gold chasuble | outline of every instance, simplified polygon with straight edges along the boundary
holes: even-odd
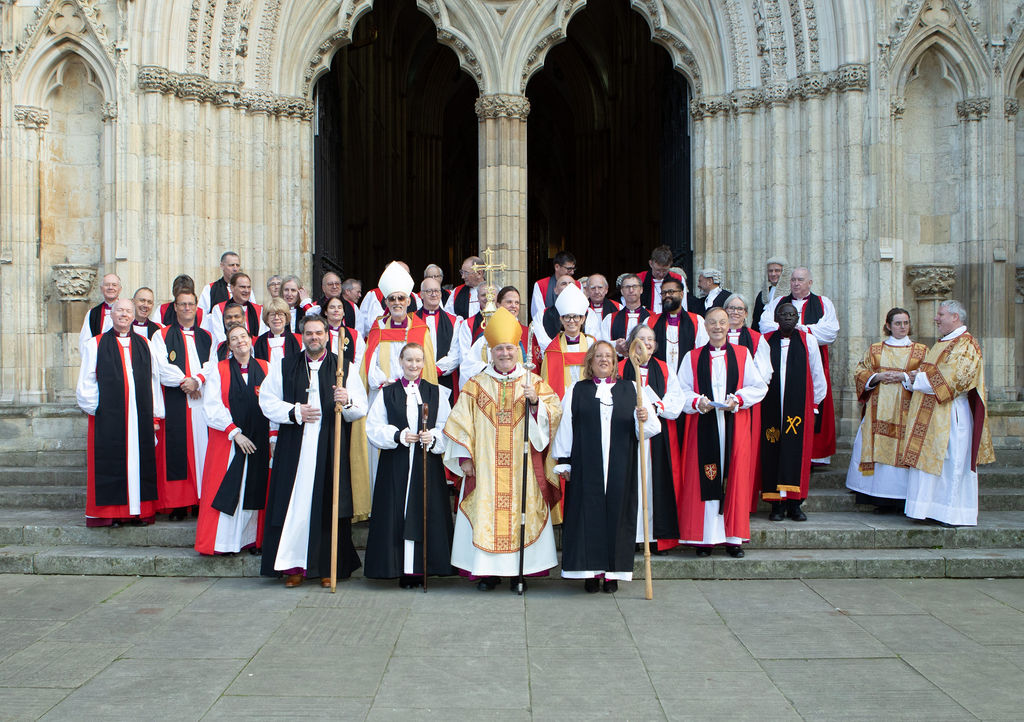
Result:
[[[975,471],[977,463],[992,463],[995,458],[987,421],[982,354],[979,344],[970,333],[965,332],[953,339],[938,342],[930,349],[918,372],[926,375],[935,394],[915,393],[911,402],[907,422],[907,431],[901,449],[901,465],[937,476],[941,475],[949,441],[951,416],[947,406],[957,395],[966,394],[974,421],[970,468]]]
[[[895,467],[899,466],[899,445],[904,434],[905,424],[911,401],[912,393],[901,384],[895,383],[879,384],[873,388],[867,388],[867,383],[874,374],[893,371],[903,373],[917,369],[925,358],[928,346],[918,343],[896,346],[880,342],[871,345],[866,355],[858,364],[855,370],[855,379],[858,399],[865,403],[861,437],[861,454],[858,469],[865,476],[873,475],[875,462]]]
[[[526,404],[523,388],[524,369],[519,365],[509,374],[503,377],[491,368],[469,380],[463,388],[445,426],[445,436],[470,452],[477,476],[464,479],[466,486],[459,508],[472,525],[473,546],[490,553],[513,553],[519,550],[520,515]],[[526,547],[534,543],[548,522],[549,504],[557,501],[558,487],[550,485],[544,477],[540,454],[531,446],[527,485]],[[530,374],[549,421],[549,438],[553,438],[561,417],[561,408],[558,396],[537,374]]]

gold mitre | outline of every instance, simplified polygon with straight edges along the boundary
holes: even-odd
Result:
[[[484,333],[487,342],[491,348],[501,344],[518,344],[522,334],[522,328],[517,318],[504,307],[499,307],[491,316],[487,323]]]

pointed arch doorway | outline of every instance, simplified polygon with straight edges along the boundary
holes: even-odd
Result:
[[[551,259],[559,250],[570,250],[577,258],[578,274],[604,273],[613,287],[617,274],[646,269],[651,249],[663,243],[673,247],[675,262],[692,276],[691,181],[689,107],[691,92],[686,78],[673,67],[669,54],[650,40],[650,29],[640,14],[622,0],[592,0],[568,25],[566,41],[550,50],[543,67],[530,81],[526,93],[531,105],[528,129],[529,192],[528,199],[529,274],[531,278],[551,274]]]
[[[412,0],[376,0],[372,12],[360,19],[353,32],[352,42],[336,51],[330,71],[315,86],[314,187],[315,224],[314,287],[319,290],[320,279],[327,270],[362,279],[365,289],[373,288],[384,265],[392,259],[405,260],[418,280],[425,264],[438,262],[445,271],[445,282],[459,283],[453,275],[465,256],[476,252],[478,241],[477,117],[473,105],[479,91],[471,78],[460,69],[455,53],[436,41],[436,27]]]

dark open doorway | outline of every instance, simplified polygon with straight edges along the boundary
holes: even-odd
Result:
[[[436,28],[411,0],[377,0],[372,11],[357,23],[351,44],[341,48],[333,58],[331,71],[319,80],[314,91],[317,109],[315,142],[315,289],[327,269],[362,279],[366,289],[374,287],[384,264],[395,258],[406,261],[417,280],[428,263],[439,263],[445,271],[445,282],[459,283],[456,273],[463,258],[476,251],[478,242],[477,121],[473,106],[478,94],[474,81],[459,67],[455,53],[436,42]]]
[[[676,263],[692,275],[690,163],[690,141],[687,111],[690,93],[686,78],[673,68],[668,52],[652,43],[648,24],[625,0],[592,0],[569,24],[566,41],[550,51],[543,69],[533,77],[526,91],[531,103],[528,131],[529,192],[528,209],[530,278],[551,274],[550,258],[563,248],[576,254],[578,273],[604,272],[612,285],[618,273],[645,270],[651,249],[664,242],[673,248]]]

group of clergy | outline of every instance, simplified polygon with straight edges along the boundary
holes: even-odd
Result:
[[[685,543],[708,557],[716,544],[740,558],[759,498],[771,504],[769,519],[803,521],[812,462],[827,463],[836,446],[827,350],[840,330],[831,300],[812,293],[809,269],[793,268],[788,296],[778,289],[785,262],[770,258],[750,329],[746,297],[723,290],[721,272],[707,268],[698,274],[699,299],[664,245],[652,251],[647,271],[617,277],[618,300],[609,299],[609,282],[598,273],[577,280],[573,254],[556,254],[553,274],[533,284],[530,325],[519,323],[519,289],[490,285],[480,258],[464,259],[461,284],[448,291],[439,265],[427,266],[417,294],[407,265],[393,261],[365,297],[359,281],[325,273],[320,300],[313,301],[296,276],[273,276],[267,283],[269,301],[261,307],[236,252],[222,254],[221,277],[198,292],[190,276],[175,278],[171,299],[159,307],[148,287],[123,300],[119,278],[109,273],[101,282],[104,301],[88,313],[80,337],[79,405],[90,415],[87,525],[151,524],[157,511],[178,519],[197,514],[196,550],[203,554],[262,553],[262,573],[298,587],[306,578],[348,577],[361,563],[352,540],[351,523],[370,518],[363,575],[417,587],[426,575],[464,574],[489,591],[503,578],[544,573],[558,565],[552,525],[562,523],[562,576],[583,579],[586,592],[616,591],[618,581],[632,579],[633,552],[647,538],[655,554]],[[891,370],[884,343],[874,368],[857,386],[876,420],[905,403],[889,400]],[[933,412],[896,463],[935,464],[940,422]],[[880,472],[892,443],[859,433],[853,459],[862,480]],[[907,366],[903,389],[954,404],[952,386]],[[906,512],[944,521],[933,499],[911,507]],[[945,471],[928,467],[916,487],[932,487]],[[882,497],[877,486],[859,490]]]

